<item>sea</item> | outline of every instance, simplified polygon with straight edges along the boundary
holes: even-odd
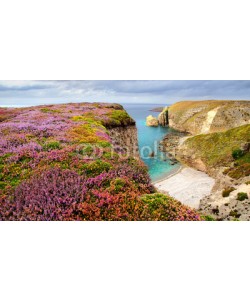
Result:
[[[159,114],[159,112],[150,111],[158,107],[163,107],[163,104],[122,104],[123,106],[129,114],[136,122],[137,129],[138,133],[138,139],[140,155],[141,158],[148,167],[150,176],[152,181],[156,182],[163,179],[167,177],[176,171],[180,168],[180,164],[178,163],[175,165],[171,165],[171,162],[165,154],[159,150],[159,144],[162,139],[168,134],[173,131],[171,128],[159,126],[157,127],[150,127],[146,126],[146,117],[150,115],[157,117]],[[154,157],[151,157],[152,152],[154,152]]]

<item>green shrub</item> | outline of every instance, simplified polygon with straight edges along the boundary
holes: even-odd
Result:
[[[51,142],[47,142],[43,147],[43,150],[46,151],[52,150],[61,149],[61,145],[60,142],[56,141],[49,141]]]
[[[240,163],[240,164],[249,163],[250,163],[250,152],[245,152],[247,153],[243,153],[245,154],[236,161]]]
[[[111,147],[111,143],[110,142],[102,141],[104,142],[99,142],[96,144],[100,147],[104,148]]]
[[[248,181],[244,184],[249,185],[250,183],[250,181]]]
[[[248,199],[248,197],[247,193],[241,192],[237,194],[237,200],[242,201],[246,199]]]
[[[235,188],[233,187],[229,187],[231,188],[225,188],[227,189],[223,190],[222,195],[224,197],[228,197],[233,190],[234,192]]]
[[[92,176],[93,177],[98,175],[104,172],[106,172],[110,170],[111,168],[111,164],[107,162],[100,160],[98,160],[91,163],[85,164],[84,163],[83,168],[88,176]]]
[[[111,188],[114,192],[119,193],[124,187],[126,185],[126,181],[124,179],[120,178],[115,178],[117,179],[112,180],[110,184]]]
[[[244,154],[243,150],[239,149],[236,149],[232,151],[232,156],[234,159],[238,159],[242,157]]]

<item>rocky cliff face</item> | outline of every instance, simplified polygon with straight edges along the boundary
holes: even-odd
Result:
[[[169,125],[168,112],[168,107],[165,107],[159,115],[158,118],[159,125],[163,126],[167,126]]]
[[[215,184],[212,193],[201,201],[200,210],[201,214],[209,215],[218,220],[250,220],[250,111],[250,101],[202,101],[196,102],[181,102],[175,104],[169,108],[169,126],[182,132],[182,134],[178,133],[173,133],[167,136],[162,142],[162,148],[183,163],[188,166],[207,173],[215,179]],[[248,198],[240,200],[241,195]]]
[[[204,133],[220,132],[246,124],[250,124],[250,101],[218,101],[212,100],[210,101],[189,101],[179,102],[169,107],[168,112],[169,126],[177,130],[190,133],[194,135]]]
[[[116,127],[109,129],[109,134],[112,140],[112,143],[114,147],[119,147],[123,149],[124,149],[124,154],[137,158],[139,158],[138,140],[137,133],[137,129],[135,125],[130,125],[126,126],[122,126]]]

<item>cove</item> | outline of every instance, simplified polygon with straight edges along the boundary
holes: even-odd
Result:
[[[149,111],[155,108],[165,106],[161,104],[122,104],[131,117],[136,121],[138,136],[139,150],[141,158],[148,167],[151,180],[154,182],[164,179],[179,168],[181,164],[171,165],[170,160],[165,156],[167,155],[159,150],[159,143],[163,138],[167,134],[173,131],[171,128],[158,126],[159,127],[150,127],[146,126],[146,117],[149,115],[158,116],[160,112]],[[150,157],[150,154],[154,151],[155,153],[155,157]]]

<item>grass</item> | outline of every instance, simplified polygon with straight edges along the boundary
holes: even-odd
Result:
[[[109,119],[107,123],[105,120],[103,125],[107,127],[120,126],[125,126],[135,124],[135,121],[130,117],[126,111],[122,110],[115,110],[107,114],[108,118],[109,116]]]
[[[175,115],[175,123],[178,123],[179,121],[183,116],[189,109],[193,109],[204,108],[200,111],[199,111],[193,115],[193,117],[187,119],[186,122],[191,123],[193,122],[195,118],[199,116],[201,113],[204,114],[204,112],[208,112],[208,111],[217,107],[223,104],[225,104],[229,102],[227,101],[217,101],[210,100],[206,101],[186,101],[178,102],[174,104],[169,107],[169,114],[174,113]]]
[[[232,151],[241,148],[242,145],[250,142],[250,125],[244,125],[239,127],[228,130],[229,131],[215,133],[198,135],[190,138],[186,140],[185,145],[186,147],[195,151],[197,157],[201,158],[203,162],[207,165],[211,167],[224,166],[229,166],[233,159],[232,155]],[[244,163],[248,163],[249,159],[249,155],[238,158],[241,165]]]

